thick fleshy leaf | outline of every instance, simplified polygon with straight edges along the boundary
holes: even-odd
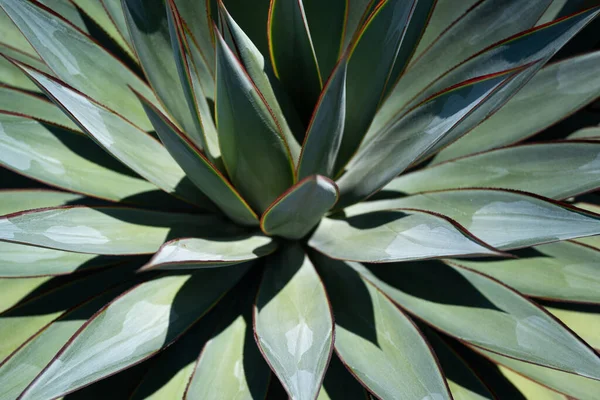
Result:
[[[391,210],[363,214],[344,219],[331,219],[325,217],[309,241],[310,246],[332,258],[337,259],[367,262],[391,262],[455,256],[495,255],[496,251],[490,248],[445,218],[430,213],[408,210]]]
[[[346,121],[341,145],[336,164],[336,173],[340,172],[358,148],[373,118],[383,96],[384,90],[390,74],[394,66],[395,59],[399,49],[406,45],[410,47],[411,43],[404,43],[406,29],[414,7],[417,2],[413,0],[385,0],[380,2],[363,26],[349,52],[347,84]]]
[[[463,81],[477,77],[497,73],[508,69],[519,68],[538,60],[546,61],[578,32],[597,16],[600,9],[591,9],[563,20],[528,31],[520,32],[526,28],[532,26],[550,1],[542,0],[528,2],[525,8],[520,0],[512,0],[511,9],[498,3],[506,3],[506,0],[491,1],[482,2],[463,18],[461,24],[456,24],[443,35],[449,40],[439,40],[427,52],[430,56],[420,58],[403,77],[380,110],[370,129],[369,137],[377,137],[379,131],[401,110],[408,104],[413,104],[437,92]],[[478,37],[477,44],[481,45],[459,59],[455,59],[441,70],[431,67],[439,62],[444,63],[462,48],[470,48],[461,38]],[[477,15],[476,9],[492,18],[475,23],[470,19]],[[476,30],[470,35],[465,35],[465,25],[474,25]],[[522,33],[496,43],[489,47],[484,47],[518,32]],[[492,36],[480,36],[480,32],[489,32]],[[467,56],[483,49],[484,50],[472,57]],[[418,71],[435,71],[433,75]],[[461,61],[458,66],[444,74],[449,69]],[[439,75],[443,76],[429,85]],[[513,18],[516,12],[521,18]],[[446,58],[440,54],[447,54]]]
[[[454,262],[492,277],[500,281],[526,295],[537,297],[559,300],[600,303],[600,253],[596,249],[570,242],[558,242],[534,247],[527,251],[518,259],[497,261],[476,261],[462,260]]]
[[[526,399],[564,400],[567,400],[567,397],[559,393],[537,383],[532,380],[517,373],[505,367],[499,366],[500,373],[513,385],[517,388]]]
[[[39,57],[34,48],[29,43],[25,37],[4,11],[0,9],[0,42],[11,46],[16,49],[18,49],[22,52],[37,58]]]
[[[472,234],[491,246],[505,250],[599,234],[600,230],[600,217],[568,206],[524,193],[501,190],[477,189],[462,189],[427,193],[390,200],[367,202],[346,209],[347,217],[369,212],[399,208],[418,209],[446,216],[457,222]]]
[[[102,4],[102,0],[97,1],[77,0],[71,0],[72,2],[103,29],[119,46],[123,50],[131,57],[135,58],[134,53],[127,42],[124,39],[119,30]],[[46,0],[47,5],[52,8],[54,1],[52,0]],[[64,14],[54,8],[54,11],[58,11],[60,15],[64,16]]]
[[[600,349],[600,306],[596,304],[557,303],[553,302],[546,302],[544,308],[564,323],[596,350]]]
[[[343,34],[342,51],[346,50],[354,37],[359,31],[369,15],[370,11],[374,5],[375,0],[355,0],[347,2],[347,14]]]
[[[209,74],[214,77],[215,59],[214,39],[212,31],[212,18],[216,13],[214,6],[214,1],[210,0],[173,0],[179,10],[186,26],[190,29],[190,32],[193,43],[200,53],[203,60],[203,64],[208,68]]]
[[[600,382],[580,376],[520,361],[491,352],[479,349],[476,349],[494,362],[502,365],[548,387],[578,399],[585,400],[595,400],[600,389]]]
[[[360,201],[385,185],[447,136],[455,136],[466,131],[471,123],[467,120],[470,115],[485,113],[495,106],[495,98],[507,96],[501,89],[517,79],[523,72],[508,71],[501,74],[465,82],[458,87],[449,89],[424,102],[392,122],[380,135],[363,148],[349,164],[345,173],[337,182],[340,188],[341,198],[340,207],[346,206]]]
[[[276,121],[267,106],[263,98],[219,32],[216,32],[217,42],[216,118],[219,131],[219,139],[223,160],[232,182],[252,207],[258,212],[262,212],[282,193],[294,182],[294,166],[288,146]]]
[[[52,277],[37,277],[33,278],[16,278],[0,279],[0,313],[1,313],[13,307],[30,296],[30,294],[41,288],[50,281],[52,280]]]
[[[336,160],[343,136],[346,117],[346,94],[347,62],[344,58],[336,67],[331,77],[326,84],[316,106],[315,111],[309,125],[304,141],[298,167],[298,178],[302,179],[314,174],[319,174],[330,178],[334,178]]]
[[[450,390],[454,399],[463,400],[491,400],[495,398],[481,381],[474,370],[456,353],[444,341],[440,336],[431,329],[423,325],[418,327],[426,334],[426,338],[438,360],[443,371]]]
[[[45,399],[58,397],[133,365],[151,356],[174,341],[201,317],[228,290],[238,281],[248,267],[231,267],[227,271],[220,269],[206,270],[191,276],[167,276],[139,285],[116,299],[87,321],[53,359],[44,370],[23,393],[22,399]]]
[[[48,207],[53,207],[77,202],[85,198],[76,194],[56,191],[43,189],[17,189],[15,190],[0,190],[0,215],[5,215],[14,213],[25,210]]]
[[[246,2],[237,0],[223,0],[223,2],[232,16],[237,22],[241,28],[258,48],[263,55],[269,54],[268,33],[268,17],[271,0],[253,0],[252,7],[248,7]],[[211,0],[213,3],[215,0]]]
[[[316,400],[369,400],[370,398],[364,387],[360,384],[341,361],[338,356],[334,353],[331,357],[325,376],[322,387]]]
[[[541,18],[538,20],[537,25],[541,25],[563,17],[568,15],[579,11],[586,6],[593,5],[597,1],[593,0],[553,0],[551,5],[547,9]]]
[[[350,2],[345,0],[332,0],[325,2],[318,0],[302,0],[312,40],[321,77],[327,79],[337,62],[338,56],[341,52],[342,42],[346,21],[346,12]]]
[[[137,60],[137,56],[133,50],[133,46],[126,20],[122,5],[121,0],[99,0],[105,9],[111,20],[118,30],[119,33],[128,45],[132,51],[133,55]]]
[[[589,103],[600,95],[600,78],[597,73],[597,66],[600,62],[600,51],[572,58],[545,67],[520,91],[500,110],[466,135],[437,155],[434,162],[438,163],[451,159],[515,143],[539,132],[564,118]]]
[[[308,120],[316,103],[322,88],[322,80],[304,8],[303,0],[271,0],[268,24],[269,46],[271,60],[275,73],[290,96],[303,120]]]
[[[319,175],[315,175],[304,179],[291,188],[282,195],[266,210],[261,218],[261,230],[268,235],[281,236],[290,239],[300,239],[311,231],[335,204],[338,198],[337,186],[329,179]]]
[[[221,2],[220,10],[227,24],[228,32],[231,37],[241,61],[250,78],[263,98],[277,124],[281,129],[282,134],[289,147],[293,161],[297,162],[300,152],[300,146],[294,135],[291,128],[297,133],[304,135],[304,126],[300,123],[297,115],[290,115],[290,110],[295,114],[296,110],[285,109],[288,111],[287,120],[284,111],[284,103],[280,106],[279,101],[289,101],[287,94],[283,93],[277,80],[270,64],[260,52],[256,46],[244,32],[228,12]],[[292,122],[288,125],[288,118]]]
[[[223,310],[218,314],[219,319],[216,330],[212,331],[198,358],[193,375],[190,380],[184,399],[190,400],[199,399],[264,399],[271,375],[269,368],[256,346],[253,335],[252,322],[252,312],[250,303],[255,295],[255,285],[250,285],[248,293],[235,293],[236,301],[216,310]]]
[[[34,66],[39,69],[43,70],[47,73],[51,73],[43,61],[39,59],[20,52],[18,50],[0,43],[0,84],[16,88],[33,92],[40,92],[39,88],[10,61],[5,57]]]
[[[154,107],[144,98],[140,97],[149,118],[154,127],[157,134],[172,156],[186,173],[188,178],[232,220],[243,225],[258,225],[258,217],[237,191],[220,172],[189,139],[158,110]]]
[[[576,239],[573,241],[584,244],[590,247],[600,250],[600,235],[596,235],[598,236],[594,236]],[[600,205],[598,205],[582,202],[578,202],[573,205],[578,208],[595,213],[596,214],[600,214]]]
[[[335,349],[337,354],[357,379],[379,398],[386,399],[450,399],[451,397],[438,365],[424,337],[411,320],[405,315],[382,293],[371,283],[363,279],[345,263],[332,260],[316,254],[314,260],[325,283],[332,302],[336,325]]]
[[[35,95],[13,88],[0,86],[0,110],[10,113],[19,114],[27,116],[43,121],[66,127],[72,130],[80,130],[56,105],[45,99]]]
[[[227,223],[222,217],[207,215],[179,214],[115,207],[104,207],[64,206],[23,212],[0,217],[0,240],[82,253],[117,255],[154,253],[168,238],[205,235],[217,236],[222,235],[227,236],[239,233],[240,229]]]
[[[90,38],[56,14],[33,1],[2,0],[0,4],[20,29],[50,68],[65,82],[122,115],[143,129],[151,128],[139,103],[128,87],[129,85],[154,101],[155,97],[145,83],[99,45]]]
[[[254,310],[254,326],[257,343],[263,355],[276,375],[281,381],[290,397],[295,400],[310,400],[315,399],[320,389],[333,346],[333,318],[325,290],[314,267],[300,246],[296,244],[280,251],[266,261],[266,268],[259,290]]]
[[[204,142],[200,124],[186,100],[185,81],[180,73],[177,63],[179,59],[174,58],[173,47],[178,47],[176,38],[171,38],[166,7],[163,0],[123,0],[123,8],[131,38],[142,67],[150,83],[163,104],[176,121],[196,144],[202,147]],[[145,97],[151,99],[143,92],[139,92]]]
[[[2,313],[0,317],[0,333],[3,339],[0,345],[0,363],[23,344],[49,324],[74,306],[78,305],[110,289],[129,281],[135,277],[133,273],[135,268],[139,267],[139,263],[135,262],[130,264],[124,264],[88,275],[82,278],[73,280],[46,291],[38,289],[15,307]]]
[[[47,327],[29,342],[19,349],[7,360],[0,366],[0,397],[8,399],[15,399],[52,359],[59,350],[68,340],[85,322],[90,317],[107,303],[124,290],[122,285],[119,289],[113,289],[104,294],[78,305],[73,309],[67,312]]]
[[[351,265],[402,307],[442,331],[479,347],[525,361],[596,379],[600,378],[600,360],[595,352],[539,307],[509,288],[483,275],[466,269],[447,266],[437,261],[426,263],[407,263],[374,266],[368,269],[358,264]]]
[[[600,185],[597,178],[600,167],[600,143],[571,141],[560,143],[549,143],[524,145],[499,149],[449,161],[402,176],[394,180],[383,189],[408,194],[427,191],[460,188],[485,187],[521,190],[556,199],[561,199],[597,189]]]
[[[15,115],[0,113],[0,165],[47,184],[71,191],[113,201],[119,201],[146,192],[159,189],[149,182],[133,176],[109,155],[99,150],[90,139],[82,135],[54,125]],[[121,168],[121,172],[114,168]]]
[[[256,234],[254,235],[246,235],[228,238],[202,239],[192,238],[178,239],[165,243],[154,256],[143,268],[144,270],[153,269],[192,269],[216,267],[223,267],[256,259],[268,255],[276,250],[277,244],[271,238]]]
[[[600,126],[598,127],[594,127],[584,128],[577,131],[568,136],[567,139],[576,140],[581,139],[596,140],[600,140]]]
[[[161,144],[152,137],[144,132],[121,117],[81,94],[57,81],[39,72],[21,65],[24,71],[58,103],[75,121],[80,127],[108,152],[146,179],[167,192],[180,196],[193,203],[201,205],[206,202],[198,191],[185,176],[184,172]]]

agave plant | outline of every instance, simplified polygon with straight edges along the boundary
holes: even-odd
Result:
[[[0,0],[0,81],[0,163],[3,168],[0,201],[0,399],[299,399],[598,399],[600,383],[600,235],[600,207],[580,196],[600,188],[600,131],[594,126],[550,141],[526,140],[600,97],[600,50],[557,59],[555,55],[572,37],[589,44],[599,39],[580,32],[600,14],[600,8],[565,0],[270,0]]]

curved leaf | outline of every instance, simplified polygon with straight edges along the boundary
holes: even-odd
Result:
[[[391,262],[455,256],[496,255],[496,251],[476,239],[446,219],[430,213],[410,210],[391,210],[358,215],[344,219],[324,219],[308,242],[310,246],[332,258],[337,259],[367,262]]]
[[[21,189],[7,190],[0,190],[0,215],[5,215],[15,213],[21,211],[47,207],[53,207],[67,204],[72,202],[76,202],[85,198],[80,195],[58,191],[42,189]]]
[[[0,43],[0,84],[5,85],[32,92],[40,92],[40,89],[17,67],[9,60],[16,60],[33,66],[50,74],[51,72],[42,60],[28,55],[2,43]]]
[[[488,76],[465,82],[436,95],[393,121],[381,134],[362,149],[347,167],[347,171],[337,182],[340,188],[341,198],[340,207],[346,206],[362,200],[385,185],[402,172],[413,162],[449,136],[459,135],[471,126],[470,116],[486,113],[496,106],[496,99],[508,95],[502,89],[520,78],[523,74],[527,75],[527,70],[522,71],[506,71],[498,75]]]
[[[20,398],[27,399],[56,398],[128,367],[150,357],[174,341],[201,317],[228,290],[240,279],[248,267],[237,267],[226,272],[219,269],[206,270],[192,276],[168,276],[141,284],[112,301],[87,321],[27,388]]]
[[[185,178],[185,174],[163,146],[153,138],[121,117],[81,94],[57,81],[39,72],[21,65],[22,69],[55,101],[59,104],[82,129],[108,152],[143,177],[165,191],[182,197],[194,204],[201,205],[205,202],[196,188]]]
[[[239,233],[239,228],[229,224],[220,217],[207,215],[180,214],[115,207],[100,207],[92,208],[81,206],[66,206],[34,210],[0,217],[0,240],[82,253],[117,255],[154,253],[170,237],[175,236],[205,235],[207,231],[213,236]]]
[[[273,67],[275,73],[290,96],[303,120],[308,120],[320,94],[322,86],[322,80],[308,23],[306,19],[303,0],[271,0],[268,23],[269,50]]]
[[[0,4],[23,33],[50,68],[65,82],[110,108],[121,114],[143,129],[151,128],[134,94],[128,90],[129,85],[154,101],[155,97],[143,81],[100,46],[83,33],[59,16],[35,1],[1,0]]]
[[[333,319],[325,290],[314,267],[300,246],[294,245],[282,250],[266,261],[266,267],[254,308],[254,325],[256,341],[262,353],[276,375],[281,381],[291,398],[301,400],[315,399],[320,389],[333,346]]]
[[[167,119],[165,115],[152,106],[145,98],[139,97],[156,132],[168,151],[186,173],[188,178],[232,220],[243,225],[258,225],[258,217],[237,191],[221,173],[183,133]]]
[[[10,45],[29,55],[37,58],[39,57],[34,48],[29,43],[25,37],[4,11],[0,9],[0,42]]]
[[[546,302],[544,308],[564,323],[596,350],[600,349],[600,306],[597,304],[587,304]]]
[[[278,245],[270,238],[260,235],[245,235],[236,237],[227,238],[203,239],[192,238],[178,239],[165,243],[148,263],[141,269],[192,269],[216,267],[224,267],[256,259],[267,255],[275,251]]]
[[[335,351],[354,376],[374,394],[383,399],[451,399],[449,392],[436,360],[426,340],[410,319],[405,315],[371,283],[363,279],[345,263],[328,259],[322,256],[315,256],[315,261],[324,280],[332,302],[336,324]]]
[[[233,183],[256,211],[262,212],[282,193],[294,182],[293,161],[287,144],[276,121],[260,93],[218,31],[217,32],[216,117],[223,160],[229,175]]]
[[[500,110],[459,140],[440,152],[435,158],[434,163],[438,163],[454,158],[508,145],[522,140],[539,132],[557,122],[581,108],[600,96],[600,78],[597,73],[597,66],[600,61],[600,51],[580,56],[552,64],[542,69],[528,84],[503,106]]]
[[[74,130],[78,131],[79,129],[56,105],[45,99],[27,92],[19,90],[15,88],[0,86],[0,110],[10,113],[18,114],[31,117],[38,120],[55,124]]]
[[[597,177],[600,167],[600,143],[568,141],[551,143],[529,144],[499,149],[449,161],[396,178],[382,190],[412,194],[426,191],[477,187],[510,189],[521,190],[556,199],[562,199],[597,189],[600,185]]]
[[[190,35],[195,48],[196,46],[210,75],[214,77],[215,61],[215,57],[214,38],[212,30],[212,19],[217,11],[213,9],[213,2],[210,0],[173,0],[180,12],[186,26],[190,31]]]
[[[97,146],[86,137],[51,124],[42,123],[32,119],[0,112],[0,165],[9,168],[26,176],[63,189],[113,201],[120,201],[142,193],[157,190],[156,186],[144,180],[130,175],[129,171],[120,172],[113,168],[121,166],[110,155],[98,151]]]
[[[133,46],[130,34],[127,25],[126,19],[122,5],[121,0],[99,0],[109,16],[111,20],[118,30],[118,31],[121,36],[125,41],[129,47],[132,52],[132,54],[137,60],[137,56],[133,50]]]
[[[479,189],[462,189],[427,193],[390,200],[374,201],[356,205],[345,210],[347,217],[375,211],[402,208],[418,209],[443,215],[454,220],[474,235],[493,247],[505,250],[525,247],[550,242],[600,234],[600,217],[550,200],[523,193],[501,190]]]
[[[268,235],[281,236],[290,239],[300,239],[311,231],[335,204],[338,198],[337,186],[329,179],[319,175],[314,175],[299,182],[283,194],[266,210],[261,218],[261,230]]]
[[[344,365],[340,360],[338,356],[334,353],[331,357],[325,376],[322,387],[316,400],[370,400],[369,396],[365,389],[355,378]]]
[[[325,86],[317,104],[309,125],[303,144],[298,167],[298,178],[302,179],[314,174],[319,174],[333,179],[335,172],[335,166],[336,160],[343,136],[346,116],[346,98],[347,60],[344,59],[337,65]]]
[[[358,264],[351,265],[401,306],[438,329],[478,347],[529,362],[600,380],[600,360],[595,352],[542,309],[507,287],[481,274],[462,268],[450,267],[435,261],[427,264],[413,263],[378,265],[368,269]]]
[[[521,392],[523,396],[528,399],[536,399],[557,400],[568,400],[565,396],[537,383],[528,378],[516,373],[510,369],[500,366],[499,370],[502,375]]]
[[[597,394],[600,389],[600,382],[572,374],[520,361],[484,350],[479,349],[477,350],[494,362],[501,364],[548,387],[582,400],[594,400],[597,396]]]
[[[598,250],[574,243],[568,242],[558,242],[534,247],[528,252],[523,254],[522,258],[512,260],[492,261],[477,261],[461,260],[456,263],[494,278],[526,295],[531,296],[558,300],[600,303],[600,255]]]
[[[34,292],[45,284],[52,280],[52,277],[36,277],[32,278],[16,278],[0,279],[0,313],[1,313],[15,306],[26,299],[30,294]]]

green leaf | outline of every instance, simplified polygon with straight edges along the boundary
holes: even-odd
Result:
[[[319,174],[330,178],[334,178],[336,158],[342,141],[346,117],[346,96],[347,60],[343,59],[336,67],[325,86],[316,106],[315,111],[309,125],[303,144],[298,167],[298,178],[302,179],[315,174]]]
[[[237,191],[220,172],[186,136],[175,126],[157,109],[144,98],[140,96],[140,99],[157,134],[171,155],[186,173],[188,178],[229,217],[234,221],[243,225],[258,225],[258,217]]]
[[[392,210],[363,214],[344,219],[333,219],[325,218],[309,240],[310,246],[332,258],[337,259],[368,262],[386,262],[403,261],[464,255],[497,255],[496,251],[490,248],[445,218],[425,212],[408,210]]]
[[[91,137],[107,151],[134,171],[168,193],[183,197],[194,204],[201,205],[206,203],[198,191],[185,176],[184,172],[161,144],[155,139],[120,116],[105,108],[91,99],[71,89],[54,79],[39,72],[21,65],[22,69],[57,103]]]
[[[16,399],[27,386],[43,369],[74,333],[97,311],[123,291],[123,285],[118,289],[113,289],[90,300],[83,302],[61,316],[14,353],[0,367],[0,397],[8,399]]]
[[[127,87],[131,86],[155,102],[155,96],[144,82],[109,53],[89,37],[62,18],[34,2],[17,0],[1,0],[0,4],[17,25],[43,59],[58,77],[70,85],[122,115],[143,129],[151,128],[136,98]]]
[[[0,110],[9,113],[19,114],[43,121],[48,122],[74,130],[78,131],[79,129],[57,106],[46,99],[15,88],[0,86]]]
[[[334,352],[330,360],[325,376],[322,387],[316,400],[369,400],[370,398],[368,394],[364,388],[347,369]]]
[[[281,130],[260,93],[218,31],[217,32],[217,48],[216,117],[223,160],[232,182],[252,207],[258,212],[262,212],[282,193],[294,182],[293,162],[289,149]]]
[[[336,327],[335,348],[338,355],[357,379],[379,398],[386,399],[451,399],[448,389],[434,357],[424,337],[411,320],[404,314],[382,293],[371,283],[363,279],[345,263],[329,259],[315,254],[315,262],[325,282],[332,304],[335,316]]]
[[[102,0],[98,1],[76,0],[71,0],[75,4],[107,33],[110,37],[113,40],[131,57],[135,59],[135,54],[130,46],[124,39],[119,30],[102,4]],[[54,4],[54,0],[51,0],[50,4]],[[63,16],[65,14],[58,12]],[[58,11],[55,8],[54,11]]]
[[[188,101],[190,82],[186,80],[178,51],[179,46],[176,38],[171,36],[168,20],[168,11],[164,4],[164,0],[123,0],[123,8],[131,38],[142,67],[148,80],[167,110],[186,133],[199,147],[204,148],[203,134],[201,126],[195,114],[194,105]],[[148,100],[153,98],[140,91]]]
[[[286,109],[290,118],[287,118],[283,110],[286,104],[279,105],[278,96],[282,101],[290,101],[286,93],[283,93],[270,64],[263,56],[255,45],[231,16],[221,2],[220,10],[226,22],[228,30],[241,61],[251,80],[256,86],[273,116],[277,124],[280,128],[283,136],[290,149],[291,156],[294,162],[298,160],[300,153],[300,146],[293,133],[291,127],[296,131],[302,130],[301,134],[304,135],[304,127],[299,121],[297,115],[289,115],[289,110]]]
[[[291,245],[267,259],[265,272],[258,293],[254,310],[254,326],[257,343],[265,358],[291,398],[301,400],[315,399],[320,389],[333,346],[333,319],[324,287],[313,265],[299,245]]]
[[[23,393],[22,399],[45,399],[58,397],[133,365],[153,355],[173,342],[201,317],[228,290],[240,279],[248,267],[238,267],[226,271],[218,269],[206,270],[191,276],[166,276],[137,286],[110,303],[85,323],[74,337],[61,350]]]
[[[278,198],[262,215],[260,227],[265,234],[272,236],[280,236],[290,239],[300,239],[309,233],[335,204],[338,197],[337,186],[329,179],[319,175],[315,175],[306,178],[296,184]]]
[[[342,50],[342,43],[345,25],[346,12],[350,2],[345,0],[332,0],[324,2],[320,0],[302,0],[306,17],[320,72],[320,76],[325,79],[329,76],[337,63],[338,57]]]
[[[222,0],[232,16],[237,22],[243,31],[248,35],[251,40],[258,48],[262,54],[269,54],[268,33],[268,17],[271,0],[253,0],[252,7],[248,7],[248,3],[244,1],[234,0]]]
[[[210,75],[214,77],[215,61],[215,57],[214,38],[212,30],[212,21],[211,17],[217,12],[211,8],[213,7],[211,0],[173,0],[179,10],[186,26],[190,29],[190,33],[193,40],[194,47],[197,48]]]
[[[483,275],[466,269],[447,266],[439,262],[433,261],[427,264],[417,263],[378,265],[368,269],[358,264],[351,265],[402,307],[443,332],[481,348],[500,353],[510,357],[580,375],[600,379],[600,359],[590,348],[542,309],[513,290]]]
[[[426,334],[426,338],[439,362],[448,384],[450,390],[454,399],[467,400],[491,400],[495,398],[481,381],[480,379],[467,363],[448,345],[445,342],[437,333],[424,325],[418,327]]]
[[[581,108],[600,96],[600,78],[597,73],[597,66],[600,61],[600,51],[554,63],[544,68],[520,91],[504,106],[500,110],[459,140],[440,152],[435,158],[434,163],[438,163],[454,158],[500,147],[520,141],[545,129]]]
[[[520,361],[491,352],[479,349],[477,350],[494,362],[505,366],[527,377],[548,387],[578,399],[585,400],[595,400],[600,389],[600,383],[599,381],[586,378],[572,374]]]
[[[13,48],[18,49],[22,52],[34,57],[39,59],[39,57],[34,48],[29,43],[25,37],[18,28],[12,21],[8,15],[0,8],[0,42],[12,46]]]
[[[559,400],[568,400],[565,396],[535,382],[530,379],[519,374],[505,367],[499,366],[499,371],[509,382],[517,388],[526,399],[536,399]]]
[[[134,278],[133,269],[139,267],[139,262],[132,262],[131,264],[127,264],[90,274],[82,278],[71,280],[56,287],[45,291],[40,288],[28,295],[26,300],[22,301],[15,307],[4,312],[0,316],[0,333],[4,339],[0,343],[0,365],[12,353],[68,310],[106,291]]]
[[[346,10],[347,15],[345,21],[341,51],[345,51],[350,45],[352,40],[359,32],[375,4],[375,0],[356,0],[352,1],[347,1]]]
[[[596,304],[557,303],[551,303],[547,302],[544,307],[549,312],[559,319],[596,350],[600,349],[600,306]]]
[[[342,141],[335,168],[337,173],[341,171],[359,147],[382,99],[387,82],[394,65],[396,55],[403,46],[412,46],[404,41],[405,33],[416,1],[392,0],[384,0],[379,3],[357,36],[355,41],[349,50],[348,57],[346,119]]]
[[[587,127],[589,128],[584,128],[577,131],[571,134],[567,137],[567,139],[574,140],[582,139],[595,140],[600,140],[600,127]]]
[[[0,191],[0,215],[5,215],[14,213],[25,210],[48,207],[53,207],[67,204],[71,202],[76,202],[85,198],[76,194],[50,190],[42,189],[23,189],[9,190],[5,189]]]
[[[525,8],[520,0],[512,0],[511,8],[507,8],[504,0],[482,2],[462,19],[463,23],[457,24],[445,33],[446,40],[439,40],[427,51],[428,57],[424,56],[414,63],[400,81],[379,111],[367,137],[376,138],[378,133],[395,115],[409,104],[415,104],[435,93],[459,83],[477,77],[496,73],[510,69],[523,67],[537,61],[546,61],[577,33],[598,15],[600,8],[592,9],[552,24],[521,32],[525,28],[532,26],[545,9],[549,0],[530,1]],[[480,38],[481,32],[490,32],[491,36],[483,35],[481,41],[476,40],[477,47],[473,51],[463,38],[472,37]],[[492,18],[483,18],[475,23],[471,18],[477,17],[476,9]],[[461,52],[463,48],[469,52],[455,59],[454,55]],[[472,34],[466,35],[466,31],[470,31],[467,25],[476,27]],[[479,50],[483,50],[472,57],[468,57]],[[520,18],[512,18],[517,12]],[[437,63],[442,63],[443,67],[436,67]],[[518,32],[520,34],[503,39]],[[446,65],[446,60],[454,60]]]
[[[558,242],[534,247],[528,252],[524,252],[522,258],[512,260],[492,261],[477,261],[461,260],[452,262],[487,275],[500,281],[526,295],[536,297],[560,300],[600,303],[600,255],[597,250],[579,244],[568,242]]]
[[[26,176],[56,187],[108,200],[119,201],[146,192],[157,190],[156,186],[142,179],[130,175],[129,171],[117,171],[113,168],[121,166],[110,155],[99,151],[94,143],[84,136],[57,126],[32,119],[0,112],[0,165],[15,171]]]
[[[0,83],[23,90],[26,90],[32,92],[40,92],[39,88],[32,82],[28,78],[20,69],[11,62],[11,60],[16,60],[33,66],[47,73],[51,73],[51,72],[42,60],[28,55],[2,43],[0,43]]]
[[[52,280],[52,277],[37,277],[33,278],[16,278],[0,279],[0,313],[1,313],[13,307],[28,297],[32,293],[33,293],[47,283]]]
[[[465,189],[426,193],[390,200],[368,202],[351,207],[346,210],[347,217],[369,212],[399,208],[417,209],[443,215],[457,222],[469,232],[491,246],[505,250],[526,247],[539,244],[593,235],[600,233],[600,217],[566,205],[528,194],[503,190],[479,189]]]
[[[269,49],[274,71],[294,103],[301,117],[304,121],[308,120],[316,103],[322,88],[322,79],[304,8],[303,0],[271,0],[271,5],[269,11],[268,29]]]
[[[134,51],[132,42],[127,25],[126,19],[122,5],[121,0],[100,0],[101,4],[105,9],[111,20],[113,22],[122,38],[123,38],[129,47],[134,57],[137,61],[137,56]]]
[[[271,238],[255,234],[226,238],[219,237],[206,239],[194,238],[175,239],[164,244],[153,257],[142,269],[192,269],[216,267],[224,267],[252,260],[266,256],[276,250],[277,244]]]
[[[200,232],[208,232],[212,235],[233,235],[239,232],[239,228],[229,224],[222,218],[217,216],[169,213],[129,208],[107,207],[64,206],[30,211],[0,217],[0,240],[82,253],[117,255],[154,253],[169,237],[195,236],[204,235]]]
[[[521,190],[556,199],[562,199],[597,189],[600,185],[597,176],[600,165],[600,143],[568,141],[562,142],[522,145],[494,150],[445,162],[437,165],[404,175],[395,179],[382,190],[409,194],[437,190],[461,188],[486,187]]]
[[[467,81],[457,87],[446,90],[423,102],[410,111],[394,120],[375,138],[360,151],[347,167],[347,171],[337,182],[340,189],[341,199],[340,208],[362,200],[384,186],[441,141],[450,136],[455,137],[467,131],[474,121],[468,120],[471,115],[482,116],[496,106],[495,100],[508,96],[502,89],[519,80],[524,75],[528,75],[526,71],[506,71],[498,75],[486,76],[475,80]]]
[[[256,346],[253,335],[251,309],[249,305],[256,293],[256,286],[251,284],[248,293],[235,293],[236,299],[219,313],[219,320],[216,330],[211,333],[199,356],[184,399],[264,399],[266,394],[271,374],[269,369]]]

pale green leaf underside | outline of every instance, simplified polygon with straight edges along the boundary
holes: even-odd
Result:
[[[310,246],[332,258],[337,259],[368,262],[386,262],[403,261],[464,255],[494,255],[495,251],[477,242],[447,220],[438,216],[418,211],[389,210],[359,215],[345,219],[324,219],[309,241]]]
[[[280,251],[267,260],[265,274],[258,293],[254,313],[255,329],[258,346],[273,370],[293,399],[304,400],[313,400],[319,391],[333,345],[333,321],[324,287],[314,267],[299,245],[293,245]]]

